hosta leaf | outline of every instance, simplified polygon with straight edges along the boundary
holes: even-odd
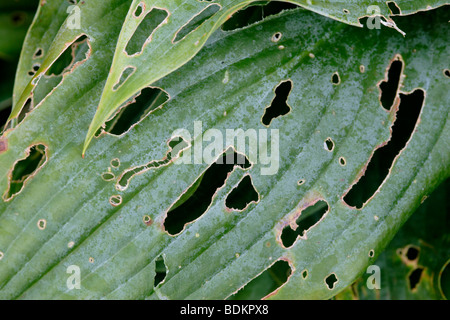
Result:
[[[0,298],[41,298],[90,299],[96,298],[203,299],[226,299],[279,260],[286,261],[291,269],[290,277],[271,298],[330,298],[354,282],[377,257],[425,196],[450,174],[449,125],[447,59],[448,20],[443,9],[395,20],[407,37],[391,29],[369,30],[346,25],[304,10],[292,10],[236,32],[216,31],[202,50],[191,61],[153,84],[168,93],[170,99],[120,136],[102,134],[94,139],[88,157],[80,158],[85,136],[83,128],[88,126],[97,107],[114,57],[115,42],[121,28],[107,29],[111,19],[99,19],[96,29],[111,32],[93,41],[89,58],[67,74],[59,85],[16,127],[5,132],[0,141],[0,190],[8,191],[10,176],[18,176],[16,168],[27,162],[33,146],[38,145],[46,152],[33,173],[24,176],[23,187],[0,205]],[[176,147],[171,138],[174,132],[189,144],[183,155],[200,148],[206,129],[216,129],[225,136],[227,129],[255,130],[268,136],[268,151],[264,148],[257,153],[280,154],[270,163],[279,169],[263,175],[269,165],[255,160],[248,147],[234,146],[252,161],[251,167],[243,165],[216,171],[219,186],[208,200],[205,212],[188,223],[179,233],[171,234],[165,230],[167,211],[175,204],[180,208],[192,200],[183,198],[183,193],[201,190],[210,163],[184,164],[167,151]],[[425,98],[418,123],[377,192],[360,210],[347,206],[342,198],[361,175],[374,150],[388,141],[399,106],[399,96],[389,111],[382,107],[378,84],[386,80],[391,60],[403,62],[401,94],[423,90]],[[329,211],[289,248],[282,246],[281,234],[285,227],[293,226],[302,208],[324,200]],[[249,175],[259,198],[242,210],[231,210],[225,206],[227,196]],[[71,289],[67,283],[73,265],[81,271],[81,289]],[[125,17],[128,6],[117,6],[117,17]],[[131,170],[137,173],[121,185],[120,178]],[[270,115],[269,128],[261,123],[264,114]],[[287,111],[277,114],[278,106]],[[333,83],[336,71],[339,81]]]
[[[261,1],[251,0],[182,1],[148,0],[133,0],[119,37],[113,62],[96,114],[89,128],[83,150],[83,155],[95,133],[128,98],[133,94],[175,70],[191,59],[202,47],[206,42],[211,34],[236,12],[253,3],[261,3]],[[388,16],[392,11],[385,1],[360,2],[295,0],[288,2],[296,4],[313,11],[349,24],[362,26],[358,19],[375,13],[384,17],[385,24],[396,26]],[[431,3],[420,3],[409,1],[399,1],[396,5],[399,12],[404,14],[414,12],[420,9],[429,9],[445,4],[436,0]],[[140,31],[141,23],[145,26],[144,33],[140,34],[141,50],[129,52],[127,49],[129,44]],[[154,23],[149,26],[143,21],[148,18],[152,19]]]

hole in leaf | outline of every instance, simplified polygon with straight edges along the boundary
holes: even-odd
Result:
[[[408,278],[410,290],[413,291],[415,290],[417,286],[420,282],[424,269],[425,268],[419,267],[415,269],[409,274]]]
[[[272,42],[278,42],[282,37],[282,33],[280,32],[278,32],[274,34],[271,39]]]
[[[220,156],[217,161],[210,165],[198,179],[193,183],[191,187],[186,190],[176,203],[172,205],[168,212],[164,222],[164,229],[171,235],[175,235],[182,231],[185,225],[197,219],[205,213],[212,202],[216,191],[224,186],[229,173],[233,171],[237,163],[241,168],[246,169],[250,167],[250,163],[246,157],[236,152],[230,148]]]
[[[373,258],[375,254],[375,252],[372,248],[372,250],[370,250],[368,255],[369,255],[370,258]]]
[[[106,172],[101,175],[101,176],[104,181],[111,181],[115,179],[115,175],[113,173],[109,172]]]
[[[164,281],[168,271],[164,259],[164,258],[161,254],[155,261],[155,270],[154,287],[156,287],[162,283]]]
[[[113,195],[115,196],[111,196],[109,200],[110,204],[115,207],[120,205],[121,204],[123,199],[122,200],[122,196],[118,195]]]
[[[327,138],[324,143],[324,146],[325,150],[329,151],[331,152],[334,148],[334,143],[332,139],[331,138]]]
[[[199,13],[195,16],[186,24],[182,28],[178,30],[173,40],[173,44],[185,38],[189,34],[195,30],[217,13],[221,8],[221,6],[216,4],[211,4],[205,8]]]
[[[153,221],[151,217],[149,215],[145,215],[143,218],[143,220],[144,224],[148,226],[152,225]]]
[[[19,123],[23,121],[23,120],[29,112],[31,112],[33,108],[33,99],[31,98],[29,98],[25,103],[20,112],[17,118]]]
[[[140,3],[137,7],[134,13],[134,16],[137,18],[142,14],[144,9],[143,8],[145,4],[144,3]]]
[[[387,80],[381,82],[379,86],[381,91],[381,95],[380,100],[382,105],[385,109],[389,111],[393,105],[399,89],[401,76],[403,67],[403,63],[398,55],[391,63],[392,64],[388,67],[387,76]]]
[[[338,73],[339,72],[335,72],[334,74],[333,72],[332,79],[332,83],[336,85],[340,84],[340,77]]]
[[[30,146],[26,152],[27,156],[23,159],[16,162],[10,176],[8,188],[3,197],[5,201],[9,201],[16,195],[21,192],[27,181],[39,171],[47,160],[47,147],[41,144]]]
[[[345,166],[346,164],[346,159],[344,157],[340,157],[339,160],[339,162],[341,166]]]
[[[419,255],[420,249],[416,247],[412,246],[409,246],[406,253],[406,258],[411,261],[413,261],[417,259]]]
[[[343,11],[344,14],[348,14],[351,12],[349,10],[344,8]]]
[[[141,53],[145,44],[151,41],[152,36],[157,28],[162,24],[168,16],[167,11],[160,9],[154,8],[148,12],[144,19],[141,22],[128,42],[125,50],[128,55],[132,55],[136,54]],[[142,14],[142,9],[139,5],[136,11],[140,9]]]
[[[275,1],[272,1],[267,4],[254,4],[242,9],[237,12],[229,19],[222,25],[222,30],[226,31],[230,31],[245,27],[255,23],[261,21],[269,16],[277,14],[285,10],[289,10],[294,9],[298,7],[297,5],[291,3]]]
[[[388,1],[390,2],[387,2],[387,6],[388,6],[390,10],[393,15],[397,15],[401,14],[401,10],[400,9],[396,3],[392,1]]]
[[[44,230],[46,227],[47,221],[44,219],[40,219],[37,223],[37,225],[40,230]]]
[[[118,81],[113,87],[113,91],[114,91],[118,90],[129,77],[135,72],[136,68],[134,67],[128,67],[124,69]]]
[[[288,262],[283,260],[279,260],[255,278],[248,283],[246,285],[233,295],[229,297],[229,300],[260,300],[269,295],[275,291],[283,285],[288,279],[292,272],[292,270]]]
[[[237,187],[232,190],[227,197],[225,203],[228,208],[236,210],[242,210],[246,208],[249,204],[253,202],[257,202],[259,198],[259,194],[255,189],[252,182],[250,175],[246,175],[239,183]]]
[[[121,191],[125,190],[128,186],[132,178],[136,175],[141,174],[149,170],[158,168],[167,165],[187,147],[188,147],[188,143],[181,137],[177,136],[178,137],[174,137],[168,142],[169,150],[164,158],[160,160],[152,160],[146,164],[135,167],[130,168],[126,170],[119,176],[118,181],[115,188]]]
[[[387,144],[375,150],[363,175],[358,181],[344,197],[343,200],[350,206],[358,208],[362,208],[367,201],[372,197],[376,191],[387,177],[396,157],[399,155],[406,146],[413,133],[424,103],[425,95],[423,89],[417,89],[409,94],[400,93],[400,103],[396,118],[392,128],[392,133],[391,138]]]
[[[292,89],[292,82],[289,80],[281,82],[276,88],[275,91],[275,97],[272,101],[271,105],[265,109],[265,112],[262,118],[262,122],[265,126],[269,126],[272,120],[275,118],[285,115],[290,112],[291,108],[287,103],[287,100]]]
[[[134,98],[131,102],[125,103],[123,107],[119,109],[119,110],[112,119],[107,121],[103,130],[113,135],[121,135],[129,130],[133,126],[149,115],[154,110],[170,99],[169,98],[168,94],[164,91],[158,88],[152,88],[148,87],[143,89],[139,95]]]
[[[325,282],[329,290],[333,290],[334,289],[336,284],[337,284],[338,280],[337,276],[333,273],[332,273],[325,278]]]
[[[88,39],[84,34],[78,38],[68,47],[63,52],[51,66],[46,73],[46,75],[51,76],[59,76],[71,70],[73,66],[81,61],[86,60],[89,55],[90,49]]]
[[[450,70],[449,69],[445,69],[444,72],[443,72],[446,77],[450,78]]]
[[[291,247],[296,241],[298,236],[302,237],[313,227],[321,220],[328,211],[329,207],[327,202],[323,200],[319,200],[314,204],[309,206],[302,210],[298,219],[296,221],[297,227],[294,231],[290,226],[286,226],[283,230],[281,234],[281,240],[285,248]]]
[[[305,269],[302,273],[302,278],[305,279],[308,277],[308,271],[306,270]]]

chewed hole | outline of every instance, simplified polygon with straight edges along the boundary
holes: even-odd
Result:
[[[305,269],[302,273],[302,278],[305,279],[308,277],[308,271],[306,270]]]
[[[229,297],[229,300],[260,300],[274,292],[284,284],[288,281],[289,277],[292,273],[292,270],[288,262],[283,260],[279,260],[272,265],[259,275],[248,283],[246,285],[233,295]]]
[[[287,80],[280,83],[275,89],[275,96],[271,103],[271,105],[266,108],[264,114],[262,118],[262,122],[265,126],[269,126],[273,119],[283,116],[287,114],[291,111],[291,107],[288,105],[287,101],[291,92],[293,85],[291,80]]]
[[[304,184],[306,182],[305,179],[300,179],[297,183],[299,186]]]
[[[186,24],[178,30],[173,40],[173,44],[174,43],[178,42],[183,39],[192,32],[198,28],[204,23],[215,15],[221,8],[221,6],[217,4],[211,4],[205,8],[195,16]]]
[[[121,107],[119,109],[117,113],[109,120],[105,124],[103,131],[117,136],[121,135],[128,131],[133,126],[138,123],[163,104],[169,100],[168,94],[163,89],[147,87],[143,89],[138,95],[132,98]],[[117,163],[121,165],[117,158]],[[112,163],[111,166],[116,167]]]
[[[129,66],[131,67],[126,67],[123,71],[120,77],[116,83],[113,87],[113,91],[117,91],[125,82],[136,70],[136,67],[133,67]]]
[[[230,31],[246,27],[261,21],[270,16],[275,15],[283,11],[298,8],[298,6],[294,4],[286,2],[272,1],[268,3],[259,3],[247,6],[233,14],[222,26],[222,30],[226,31]]]
[[[351,12],[349,10],[344,8],[343,11],[344,14],[348,14]]]
[[[388,176],[395,159],[406,147],[413,134],[423,106],[425,97],[425,92],[421,89],[417,89],[409,94],[400,93],[400,103],[392,129],[391,137],[388,143],[376,149],[370,158],[364,173],[343,198],[347,205],[360,209],[375,193]]]
[[[91,264],[95,262],[93,261],[95,261],[93,257],[89,257],[88,261],[90,262],[88,263],[92,263]]]
[[[409,246],[407,250],[405,255],[406,257],[409,261],[413,261],[417,259],[418,259],[420,250],[420,248],[413,246]]]
[[[166,20],[168,16],[168,12],[162,9],[153,8],[143,19],[128,42],[125,51],[129,56],[141,53],[145,45],[150,42],[155,32]],[[136,11],[141,10],[140,14],[142,14],[142,7],[139,5]]]
[[[164,257],[161,254],[155,261],[155,270],[154,287],[156,287],[162,283],[165,279],[168,271],[167,267],[165,263]]]
[[[373,258],[375,254],[375,252],[372,248],[372,250],[370,250],[368,256],[371,258]]]
[[[144,10],[144,5],[145,5],[144,3],[140,3],[137,7],[135,11],[134,10],[134,15],[136,18],[140,17]]]
[[[339,281],[336,275],[337,274],[332,273],[329,275],[324,279],[327,286],[329,290],[333,290],[338,282]]]
[[[339,159],[339,163],[341,166],[345,166],[346,164],[346,159],[344,157],[340,157]]]
[[[324,149],[330,152],[333,151],[334,147],[334,143],[332,139],[330,137],[326,139],[324,143]]]
[[[110,165],[114,168],[118,168],[120,165],[120,160],[117,158],[115,158],[110,161]]]
[[[246,175],[239,183],[237,187],[236,187],[230,192],[225,201],[226,207],[235,210],[244,210],[249,205],[258,201],[259,197],[258,193],[255,189],[250,175]]]
[[[45,219],[40,219],[39,221],[38,219],[37,225],[40,230],[44,230],[46,228],[47,222]]]
[[[19,193],[20,193],[27,182],[30,179],[42,168],[47,159],[47,146],[40,144],[32,146],[26,150],[27,156],[23,159],[19,160],[14,166],[10,175],[9,186],[3,197],[6,202],[10,200]]]
[[[115,179],[115,175],[113,173],[109,172],[106,172],[101,175],[101,176],[104,181],[111,181]]]
[[[208,209],[216,194],[216,191],[224,186],[230,172],[234,170],[237,165],[243,169],[247,169],[251,166],[247,157],[234,151],[233,149],[229,148],[218,157],[217,161],[211,164],[197,179],[179,198],[169,209],[166,217],[164,221],[164,229],[171,235],[175,235],[182,231],[186,225],[194,221],[203,215]]]
[[[363,73],[365,72],[365,66],[364,65],[360,65],[359,68],[360,72]]]
[[[113,195],[115,196],[111,196],[109,200],[110,204],[115,207],[120,205],[122,202],[122,196],[118,195]]]
[[[331,78],[333,84],[336,85],[340,84],[340,77],[338,72],[337,72],[333,73],[333,74]]]
[[[387,2],[387,7],[388,5],[389,9],[393,15],[397,15],[401,14],[401,10],[400,9],[396,3],[392,1],[388,1],[390,2]]]
[[[33,67],[33,71],[36,72],[39,70],[40,66],[40,64],[34,64]]]
[[[271,39],[272,42],[278,42],[282,37],[282,33],[280,32],[278,32],[274,34]]]
[[[144,225],[145,223],[148,226],[152,225],[153,221],[151,217],[149,215],[145,215],[143,218]]]
[[[400,83],[403,67],[403,63],[400,57],[396,56],[394,60],[393,60],[388,68],[387,73],[387,80],[382,81],[379,86],[381,93],[380,101],[382,105],[385,109],[389,111],[393,105],[398,93],[400,87]]]
[[[0,251],[0,260],[2,260],[4,256],[4,253]]]
[[[446,77],[450,78],[450,70],[449,69],[445,69],[443,72]]]
[[[409,285],[411,291],[415,291],[421,280],[424,269],[423,267],[418,267],[411,272],[408,277]]]
[[[308,231],[318,224],[325,216],[329,209],[328,203],[324,200],[320,200],[315,203],[307,207],[302,210],[299,217],[295,222],[297,226],[295,229],[288,225],[283,229],[280,237],[283,245],[286,249],[294,245],[298,237],[305,237]]]
[[[70,71],[75,65],[87,60],[89,56],[90,52],[90,46],[89,41],[86,35],[83,35],[79,37],[61,53],[57,60],[53,62],[51,66],[46,73],[47,76],[59,76],[65,73]]]

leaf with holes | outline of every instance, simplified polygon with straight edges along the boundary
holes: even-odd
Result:
[[[28,111],[18,125],[5,131],[0,140],[0,189],[4,193],[0,208],[0,297],[4,299],[217,299],[266,298],[275,299],[330,298],[354,282],[371,265],[424,198],[450,175],[449,81],[446,49],[449,29],[444,8],[395,19],[397,26],[406,32],[406,37],[392,29],[373,30],[353,27],[302,9],[289,10],[242,29],[228,31],[216,30],[196,56],[179,68],[130,95],[93,140],[88,157],[80,158],[86,131],[99,104],[115,56],[116,40],[124,32],[121,27],[131,4],[112,0],[86,18],[96,19],[89,32],[103,36],[80,38],[78,32],[65,39],[39,43],[42,53],[41,75],[51,78],[50,69],[62,71],[55,88],[45,81],[39,103]],[[68,69],[52,65],[66,48],[73,53]],[[32,53],[30,42],[35,28],[30,31],[24,52]],[[19,72],[16,86],[25,88],[24,74]],[[21,63],[23,71],[32,57],[24,53]],[[357,183],[366,176],[372,177],[368,183]],[[387,82],[394,95],[385,94]],[[380,166],[378,178],[373,162]],[[378,157],[380,152],[390,157]]]
[[[152,0],[133,0],[120,34],[110,72],[95,115],[89,128],[83,150],[83,155],[95,133],[128,98],[146,86],[151,84],[177,69],[192,58],[202,47],[207,41],[211,34],[235,13],[257,2],[260,7],[262,2],[255,0],[200,0],[184,2],[178,1]],[[292,0],[288,2],[295,4],[345,23],[362,26],[359,19],[366,16],[382,16],[376,23],[396,28],[401,32],[388,14],[409,14],[418,10],[435,8],[443,5],[445,1],[435,0],[428,4],[408,1],[388,2],[379,1],[363,2],[316,2],[301,0]],[[275,34],[272,41],[278,41],[279,34]]]
[[[450,214],[448,199],[450,195],[450,180],[446,179],[429,197],[423,198],[423,203],[410,219],[405,223],[385,250],[377,259],[374,264],[380,266],[380,290],[367,290],[367,282],[372,274],[367,272],[351,286],[336,296],[337,299],[362,299],[425,300],[450,299],[450,240],[448,236],[450,232],[449,214]]]

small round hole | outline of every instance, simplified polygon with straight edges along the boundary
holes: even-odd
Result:
[[[443,72],[446,77],[450,78],[450,70],[449,69],[445,69]]]
[[[305,279],[308,277],[308,271],[306,270],[305,269],[302,273],[302,278]]]
[[[371,250],[370,250],[368,255],[369,255],[370,258],[373,258],[375,253],[373,249]]]
[[[143,4],[141,4],[143,3],[139,4],[134,13],[134,16],[137,18],[141,16],[144,10],[143,8]]]
[[[45,219],[40,219],[37,223],[37,225],[40,230],[44,230],[46,227],[46,223],[47,223]]]
[[[340,77],[338,73],[339,72],[335,72],[332,76],[331,79],[333,84],[337,85],[340,84]]]
[[[148,226],[152,225],[153,221],[151,217],[149,215],[145,215],[143,218],[144,225],[145,223]]]
[[[119,206],[122,202],[122,197],[119,195],[113,195],[115,196],[111,196],[109,200],[110,204],[115,207],[115,206]]]
[[[346,159],[344,157],[340,157],[339,159],[339,163],[341,166],[345,166],[346,164]]]
[[[271,39],[272,42],[278,42],[282,37],[282,33],[280,32],[278,32],[274,34]]]
[[[348,14],[351,12],[347,9],[343,9],[344,14]]]
[[[365,66],[364,65],[360,65],[359,68],[360,72],[363,73],[365,72]]]
[[[304,184],[305,182],[305,180],[304,179],[300,179],[297,184],[299,185],[299,186]]]
[[[43,50],[40,48],[38,48],[35,53],[33,57],[34,59],[42,57],[43,53]]]
[[[334,143],[332,139],[331,138],[327,138],[324,143],[324,146],[325,150],[329,151],[329,152],[333,151],[334,147]]]

